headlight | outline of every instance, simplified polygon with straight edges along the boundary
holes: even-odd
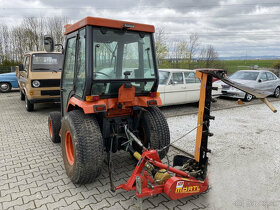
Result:
[[[40,86],[40,82],[38,80],[34,80],[32,83],[33,87],[38,88]]]

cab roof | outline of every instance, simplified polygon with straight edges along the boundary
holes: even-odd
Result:
[[[136,23],[132,22],[115,20],[102,18],[96,17],[87,17],[73,24],[68,24],[64,26],[65,28],[65,35],[66,35],[83,27],[87,25],[102,27],[114,28],[119,29],[126,28],[128,25],[127,30],[138,31],[139,31],[155,33],[155,29],[153,25],[151,25]]]

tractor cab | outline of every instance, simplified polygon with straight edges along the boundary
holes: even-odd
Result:
[[[135,92],[135,97],[140,96],[149,96],[152,92],[155,95],[158,85],[158,74],[156,62],[153,36],[154,26],[120,21],[97,18],[88,17],[73,25],[66,25],[66,36],[65,57],[63,69],[61,86],[62,92],[62,116],[74,106],[68,104],[70,98],[74,96],[80,100],[89,102],[98,101],[103,99],[118,98],[120,88],[124,83],[127,87],[132,85]],[[111,107],[103,100],[106,109],[101,111],[107,111]],[[161,103],[158,96],[158,103]]]

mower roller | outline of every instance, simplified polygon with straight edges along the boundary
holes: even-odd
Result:
[[[160,95],[157,91],[159,79],[153,35],[155,26],[130,22],[91,17],[87,17],[76,23],[65,26],[65,45],[63,52],[64,58],[61,82],[61,112],[53,112],[49,115],[48,124],[51,139],[55,144],[61,141],[62,155],[66,173],[73,183],[82,184],[93,182],[98,176],[104,166],[104,153],[107,152],[111,190],[121,189],[128,190],[135,190],[138,198],[164,193],[173,200],[207,191],[208,185],[207,171],[208,159],[208,137],[214,135],[209,131],[210,121],[215,118],[210,115],[211,103],[212,80],[214,76],[235,87],[263,99],[267,103],[265,97],[269,94],[262,92],[257,92],[227,79],[223,70],[212,69],[200,69],[196,71],[196,75],[201,81],[201,85],[195,151],[194,158],[178,155],[174,157],[173,166],[162,164],[161,159],[167,155],[170,144],[170,134],[167,121],[158,107],[161,103]],[[112,154],[120,150],[126,150],[139,160],[128,182],[114,188],[112,180]],[[54,48],[54,40],[49,36],[45,36],[44,44],[47,52]]]

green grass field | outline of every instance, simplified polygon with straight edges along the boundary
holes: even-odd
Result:
[[[224,61],[220,61],[224,64],[225,68],[228,72],[230,74],[238,70],[244,70],[249,69],[255,65],[259,66],[261,68],[272,68],[274,62],[275,64],[276,60],[222,60]]]
[[[273,68],[273,65],[275,62],[279,62],[279,60],[221,60],[216,62],[217,66],[213,66],[213,68],[221,68],[225,69],[228,73],[229,75],[237,71],[238,70],[245,70],[253,68],[256,64],[259,68]],[[159,63],[159,68],[175,68],[188,69],[188,63],[176,63],[178,64],[172,63],[164,62],[160,64]],[[198,66],[201,64],[194,62],[192,63],[192,67],[193,69],[200,68],[204,68],[204,66]]]

